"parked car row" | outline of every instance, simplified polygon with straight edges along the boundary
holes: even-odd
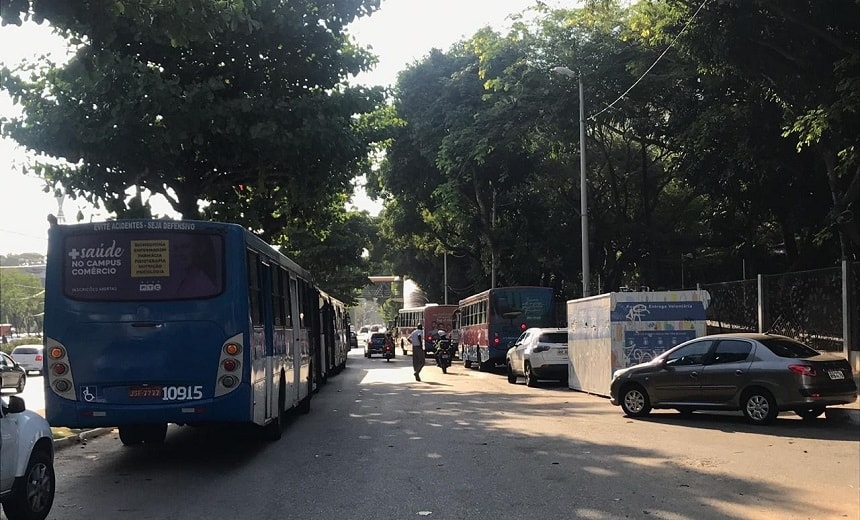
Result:
[[[805,419],[811,419],[822,415],[827,407],[854,403],[857,399],[857,388],[849,362],[842,355],[820,352],[794,339],[785,336],[753,333],[736,333],[704,336],[679,344],[649,361],[614,371],[609,391],[611,404],[620,406],[625,416],[644,417],[653,409],[675,409],[684,414],[700,410],[718,410],[741,411],[752,424],[767,424],[773,422],[779,413],[790,411]],[[567,333],[565,329],[534,329],[526,329],[507,352],[507,375],[509,383],[516,383],[521,375],[529,386],[536,386],[539,379],[567,380],[569,363]]]

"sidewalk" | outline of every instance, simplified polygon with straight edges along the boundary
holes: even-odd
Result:
[[[52,428],[52,432],[54,432],[55,437],[53,442],[55,451],[70,446],[85,443],[89,439],[110,433],[114,428],[98,428],[90,430],[85,430],[78,432],[74,432],[69,435],[63,436],[58,438],[56,430],[60,430],[57,428]]]
[[[88,440],[111,432],[114,428],[98,428],[90,430],[73,430],[63,427],[51,427],[52,434],[54,438],[53,443],[55,451],[73,445],[84,443]],[[44,418],[45,410],[42,409],[35,412]]]

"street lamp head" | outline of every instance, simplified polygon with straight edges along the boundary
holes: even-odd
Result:
[[[577,74],[573,71],[567,67],[563,66],[557,66],[552,69],[552,71],[556,73],[574,78],[576,78]]]

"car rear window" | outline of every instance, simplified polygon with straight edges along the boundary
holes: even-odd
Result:
[[[785,358],[808,358],[816,356],[821,353],[809,347],[802,343],[796,341],[778,338],[766,338],[759,341],[763,344],[777,356]]]
[[[553,332],[551,333],[541,333],[538,339],[538,342],[543,343],[551,343],[566,344],[568,340],[567,332]]]
[[[35,347],[16,347],[12,352],[12,354],[39,354],[39,348]]]

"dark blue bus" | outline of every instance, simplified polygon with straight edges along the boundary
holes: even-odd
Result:
[[[486,370],[505,365],[507,349],[528,327],[554,327],[553,300],[553,291],[552,287],[519,286],[490,289],[460,300],[457,315],[457,321],[460,333],[460,354],[466,368],[476,365],[479,370]]]
[[[307,413],[314,387],[346,364],[348,320],[343,304],[314,285],[308,272],[240,225],[199,221],[131,220],[52,226],[49,231],[45,305],[45,395],[46,417],[52,425],[79,428],[118,426],[122,443],[163,442],[168,424],[253,423],[271,439],[280,438],[285,412],[294,408]]]

